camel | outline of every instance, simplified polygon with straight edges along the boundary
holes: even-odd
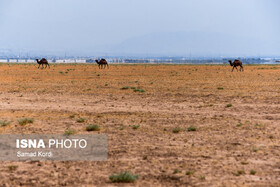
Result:
[[[101,65],[101,70],[104,64],[105,67],[103,68],[106,68],[106,64],[109,69],[109,66],[107,62],[103,57],[100,61],[96,60],[95,60],[99,67],[99,70]]]
[[[45,69],[48,65],[50,69],[50,67],[47,60],[44,58],[43,58],[39,61],[37,58],[36,60],[39,65],[38,68],[42,65],[42,67],[44,63],[46,65],[45,67]]]
[[[229,60],[230,65],[233,66],[232,72],[234,69],[235,68],[236,68],[238,72],[237,66],[240,66],[240,72],[242,68],[242,71],[244,71],[244,69],[242,65],[242,62],[239,60],[234,60],[233,64],[231,60]]]

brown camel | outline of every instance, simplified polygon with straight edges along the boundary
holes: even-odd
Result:
[[[50,67],[47,60],[44,58],[43,58],[39,61],[37,58],[36,60],[39,65],[38,68],[42,65],[42,67],[44,63],[46,65],[45,67],[45,69],[48,65],[50,69]]]
[[[242,68],[242,71],[244,71],[242,64],[243,63],[239,60],[234,60],[233,64],[231,60],[229,60],[230,65],[233,66],[232,72],[234,69],[235,68],[236,68],[238,72],[237,66],[240,66],[240,72]]]
[[[99,67],[100,70],[100,65],[102,70],[104,64],[105,67],[103,68],[106,68],[106,64],[109,69],[109,66],[107,62],[103,57],[100,61],[96,60],[95,60]]]

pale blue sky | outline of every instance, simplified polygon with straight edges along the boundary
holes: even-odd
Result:
[[[280,1],[278,0],[161,0],[0,0],[0,48],[24,49],[74,51],[78,53],[83,51],[92,52],[99,46],[108,46],[117,45],[130,38],[141,36],[153,33],[166,32],[187,32],[191,31],[208,32],[215,32],[238,37],[251,37],[272,43],[279,43],[280,23]]]

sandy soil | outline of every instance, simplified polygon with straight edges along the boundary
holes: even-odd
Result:
[[[84,134],[95,133],[108,135],[109,147],[108,162],[80,162],[60,161],[52,162],[48,161],[32,162],[1,162],[0,169],[1,186],[13,186],[17,185],[30,186],[35,184],[43,186],[196,186],[280,186],[280,65],[271,66],[265,65],[244,67],[244,72],[231,72],[231,66],[210,65],[110,65],[110,69],[99,70],[97,65],[51,65],[51,69],[37,69],[35,65],[16,65],[0,64],[0,120],[12,121],[10,125],[0,128],[0,134],[63,134],[66,129],[73,129],[78,134]],[[140,176],[135,182],[130,184],[119,184],[111,183],[109,175],[126,171]],[[23,117],[34,118],[34,123],[23,126],[18,125],[18,119]],[[98,132],[86,132],[86,125],[97,123],[102,129]],[[146,92],[135,92],[131,89],[120,89],[127,86],[142,89]],[[88,119],[83,123],[79,123],[75,120],[80,117]],[[190,125],[196,127],[196,131],[187,131]],[[172,133],[175,127],[182,129],[179,133]],[[132,125],[141,125],[137,130],[133,129]],[[11,170],[9,166],[17,166],[16,170]],[[227,108],[228,103],[233,106]]]

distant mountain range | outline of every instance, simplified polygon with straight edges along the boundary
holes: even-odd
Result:
[[[194,57],[241,56],[280,56],[280,40],[270,41],[257,38],[241,37],[218,33],[210,32],[197,32],[194,31],[190,32],[162,32],[152,33],[136,37],[130,38],[118,44],[112,45],[100,45],[90,44],[78,46],[73,50],[60,48],[58,49],[54,48],[50,49],[41,49],[40,47],[31,49],[4,49],[0,49],[0,56],[15,54],[16,55],[24,55],[28,54],[32,56],[37,55],[55,55],[62,56],[66,55],[91,56],[158,56],[177,56]]]
[[[198,56],[208,56],[231,55],[247,56],[250,55],[279,55],[280,47],[280,42],[272,41],[263,41],[257,38],[249,38],[226,35],[226,34],[207,32],[169,32],[167,33],[164,32],[160,33],[153,33],[141,36],[128,39],[119,44],[112,46],[106,46],[100,47],[95,50],[105,52],[112,54],[157,55],[174,55],[191,56],[189,55]]]

